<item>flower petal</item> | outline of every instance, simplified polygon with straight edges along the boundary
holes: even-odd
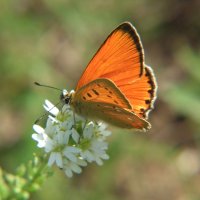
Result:
[[[48,162],[48,166],[52,166],[54,163],[56,159],[56,153],[55,152],[51,152]]]
[[[55,116],[59,113],[59,109],[48,100],[45,100],[45,104],[43,105],[46,110]]]
[[[68,151],[68,152],[75,153],[79,153],[80,151],[80,149],[76,147],[72,146],[68,146],[64,149]]]
[[[74,162],[78,161],[77,160],[77,156],[76,155],[72,153],[67,151],[68,150],[64,150],[63,154],[64,154],[65,157]]]
[[[81,157],[89,162],[95,161],[94,160],[94,158],[93,154],[88,150],[84,150],[86,151],[81,152]]]
[[[58,153],[57,151],[56,156],[56,160],[55,161],[57,165],[59,168],[63,168],[63,162],[62,158],[61,153]]]
[[[72,170],[67,168],[66,168],[64,172],[65,172],[65,173],[70,179],[73,175]]]
[[[102,164],[103,166],[103,162],[98,156],[95,160],[97,164],[101,166]]]
[[[72,137],[75,142],[78,143],[80,137],[77,131],[73,128],[72,131]]]
[[[79,158],[77,161],[77,164],[84,167],[87,166],[87,162],[84,160]]]
[[[35,132],[40,133],[38,134],[44,133],[44,129],[40,126],[36,124],[35,125],[34,123],[33,128],[35,131]]]
[[[79,174],[83,171],[82,170],[77,164],[73,163],[71,163],[71,170]]]
[[[105,160],[108,160],[109,158],[110,157],[106,154],[102,154],[104,155],[101,155],[101,158]]]

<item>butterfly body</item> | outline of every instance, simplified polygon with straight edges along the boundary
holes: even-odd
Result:
[[[76,113],[92,120],[101,120],[122,128],[133,128],[143,130],[148,130],[151,126],[147,119],[149,111],[153,108],[153,104],[155,100],[156,92],[156,81],[152,69],[144,64],[144,53],[140,39],[134,27],[130,23],[126,22],[118,27],[111,33],[92,59],[78,82],[75,93],[71,94],[62,94],[61,99],[70,104]]]

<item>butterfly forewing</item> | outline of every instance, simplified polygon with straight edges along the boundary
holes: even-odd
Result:
[[[157,86],[156,85],[155,77],[154,76],[151,68],[147,66],[145,66],[144,72],[140,79],[130,84],[131,83],[123,83],[119,85],[118,86],[123,94],[125,94],[126,97],[129,101],[132,106],[132,109],[134,113],[141,117],[146,119],[148,116],[148,112],[153,108],[153,104],[155,100]]]
[[[107,78],[113,80],[117,86],[118,81],[127,80],[131,82],[137,80],[141,75],[143,71],[143,49],[138,35],[134,27],[129,23],[123,23],[112,32],[97,52],[87,67],[79,81],[76,89],[78,89],[89,82],[98,78]]]

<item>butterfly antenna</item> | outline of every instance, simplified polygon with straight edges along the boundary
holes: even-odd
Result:
[[[48,88],[55,89],[56,90],[63,91],[63,90],[52,86],[41,84],[37,82],[34,82],[35,85]]]
[[[53,106],[53,107],[48,110],[42,115],[38,118],[36,120],[34,123],[34,124],[38,124],[38,122],[48,115],[51,110],[56,107],[61,103],[63,103],[61,101],[59,102]]]

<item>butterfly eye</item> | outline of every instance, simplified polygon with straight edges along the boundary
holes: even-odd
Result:
[[[71,99],[72,94],[67,92],[66,90],[63,90],[60,96],[60,100],[66,104],[69,104]]]

